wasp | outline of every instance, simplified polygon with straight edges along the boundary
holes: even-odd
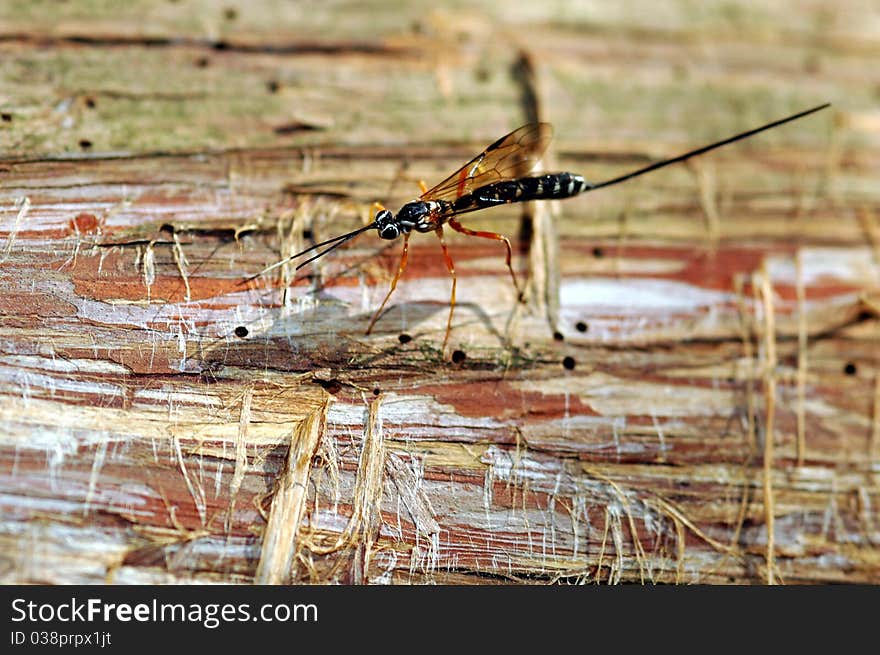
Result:
[[[406,203],[395,214],[376,202],[373,222],[348,233],[323,241],[292,255],[245,280],[250,281],[272,270],[315,251],[320,251],[296,265],[297,271],[369,230],[375,230],[381,239],[394,240],[403,237],[403,247],[398,267],[385,298],[374,314],[366,331],[370,333],[386,306],[407,266],[409,239],[413,232],[436,234],[452,281],[447,325],[443,345],[444,351],[450,334],[455,306],[457,280],[454,265],[444,238],[444,226],[470,236],[500,241],[506,247],[506,264],[521,300],[522,293],[512,266],[512,250],[509,238],[493,232],[473,230],[459,223],[459,215],[504,204],[541,200],[558,200],[617,184],[752,136],[827,108],[831,103],[825,103],[709,144],[598,183],[588,183],[582,175],[569,172],[531,174],[553,138],[551,125],[543,122],[526,124],[494,142],[452,174],[431,189],[420,181],[422,193],[418,198]]]

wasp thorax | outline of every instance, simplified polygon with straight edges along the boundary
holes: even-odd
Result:
[[[396,219],[404,232],[409,232],[413,229],[419,232],[426,232],[435,229],[431,222],[431,207],[429,203],[419,200],[415,200],[404,205],[396,215]]]

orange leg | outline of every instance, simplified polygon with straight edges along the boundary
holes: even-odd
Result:
[[[409,234],[404,234],[403,249],[398,269],[393,279],[389,290],[385,298],[379,308],[374,315],[366,331],[366,335],[370,333],[395,289],[399,280],[407,265]]]
[[[518,299],[522,302],[524,296],[512,267],[512,250],[510,242],[508,238],[497,233],[481,231],[476,231],[463,227],[456,219],[452,218],[448,222],[449,226],[459,232],[472,236],[496,240],[503,241],[506,247],[506,263],[512,279],[515,288],[518,294]]]
[[[425,180],[419,180],[418,184],[423,194],[427,193],[428,189],[427,184],[423,181]]]
[[[438,236],[448,270],[452,278],[452,285],[450,301],[450,307],[445,335],[442,348],[445,351],[448,340],[450,334],[455,305],[456,299],[456,292],[457,280],[453,262],[444,239],[442,226],[438,226],[435,231]]]

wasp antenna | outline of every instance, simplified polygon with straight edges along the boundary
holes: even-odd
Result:
[[[820,105],[735,135],[685,153],[672,158],[660,161],[645,167],[606,181],[587,186],[583,192],[591,191],[599,188],[611,186],[647,173],[690,158],[749,137],[830,107],[831,102]]]
[[[288,257],[265,268],[259,272],[242,280],[239,284],[245,284],[310,252],[329,244],[335,244],[295,267],[297,271],[306,264],[311,262],[352,239],[356,236],[368,230],[376,227],[375,221],[363,227],[343,235],[334,237],[313,245]]]
[[[345,235],[341,240],[329,247],[297,265],[295,270],[299,270],[315,260],[320,258],[332,251],[342,246],[362,233],[366,228]]]

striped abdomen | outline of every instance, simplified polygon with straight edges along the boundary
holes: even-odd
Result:
[[[543,199],[563,199],[576,195],[589,187],[582,176],[566,172],[561,172],[498,182],[483,186],[453,202],[453,211],[460,212],[514,202],[520,202]]]

